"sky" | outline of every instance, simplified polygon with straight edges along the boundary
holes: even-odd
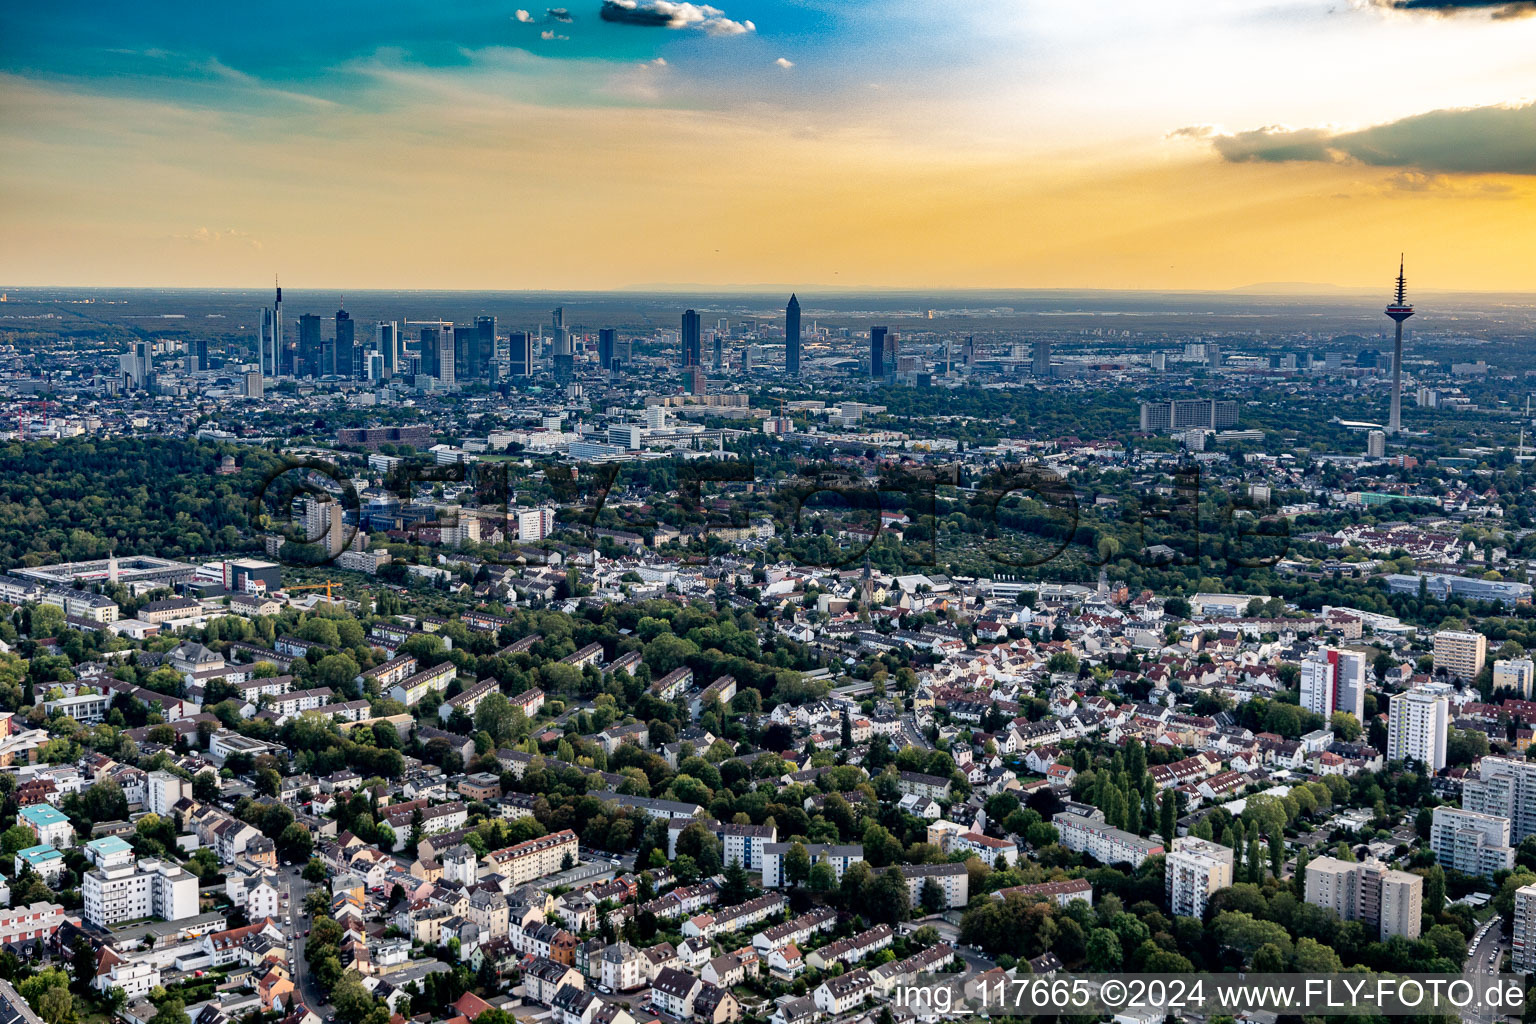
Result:
[[[277,275],[293,287],[581,290],[639,287],[1230,289],[1277,281],[1386,289],[1406,251],[1411,282],[1433,291],[1536,291],[1536,0],[950,0],[720,0],[722,8],[673,0],[573,0],[559,8],[470,0],[214,4],[184,0],[55,0],[0,8],[0,285],[262,286]]]

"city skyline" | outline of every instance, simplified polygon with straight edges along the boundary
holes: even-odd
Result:
[[[601,16],[597,4],[556,9],[472,8],[447,19],[423,7],[331,13],[292,33],[298,10],[196,13],[165,5],[76,17],[66,8],[10,10],[2,17],[0,134],[10,155],[0,180],[15,219],[0,250],[5,285],[234,286],[269,280],[275,267],[316,287],[583,289],[687,287],[1231,289],[1274,281],[1370,288],[1385,252],[1414,251],[1416,276],[1428,289],[1522,291],[1536,266],[1515,240],[1536,225],[1529,87],[1536,19],[1493,17],[1485,8],[1448,16],[1415,4],[1286,2],[1164,5],[1042,10],[983,3],[963,11],[924,2],[879,5],[681,4],[669,23]],[[419,237],[456,238],[426,267],[410,255]]]

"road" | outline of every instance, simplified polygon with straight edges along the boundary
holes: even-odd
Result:
[[[1478,928],[1469,944],[1467,960],[1464,969],[1464,974],[1470,977],[1497,975],[1505,952],[1502,934],[1501,916],[1495,915]],[[1503,1015],[1493,1010],[1464,1011],[1460,1018],[1468,1024],[1495,1024]]]
[[[921,749],[933,749],[933,745],[928,740],[916,727],[915,718],[911,713],[901,715],[901,726],[903,745],[915,746]]]
[[[293,978],[303,1000],[309,1008],[324,1018],[329,1017],[331,1010],[311,975],[304,957],[305,935],[310,926],[310,920],[303,906],[311,885],[301,877],[302,867],[294,867],[281,870],[288,898],[286,917],[282,924],[292,938],[291,962],[293,967]]]

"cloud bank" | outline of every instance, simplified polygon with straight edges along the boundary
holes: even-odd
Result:
[[[1204,126],[1181,128],[1172,135],[1206,140],[1227,163],[1278,162],[1360,163],[1372,166],[1408,169],[1434,174],[1493,174],[1536,175],[1536,103],[1437,110],[1354,131],[1273,126],[1235,133],[1223,133]]]
[[[1398,11],[1421,12],[1442,15],[1477,13],[1487,14],[1496,19],[1525,17],[1536,13],[1536,0],[1372,0],[1376,6]]]
[[[721,36],[746,34],[755,31],[754,23],[746,20],[740,21],[727,18],[722,10],[708,5],[672,0],[603,0],[599,16],[605,21],[621,24],[678,29],[696,29],[710,35]]]

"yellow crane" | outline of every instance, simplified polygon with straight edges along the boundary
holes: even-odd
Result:
[[[330,579],[323,583],[315,584],[291,586],[286,586],[282,588],[285,591],[296,591],[312,589],[324,589],[326,592],[326,598],[328,601],[333,600],[332,591],[333,586],[339,587],[342,584],[334,584]]]

